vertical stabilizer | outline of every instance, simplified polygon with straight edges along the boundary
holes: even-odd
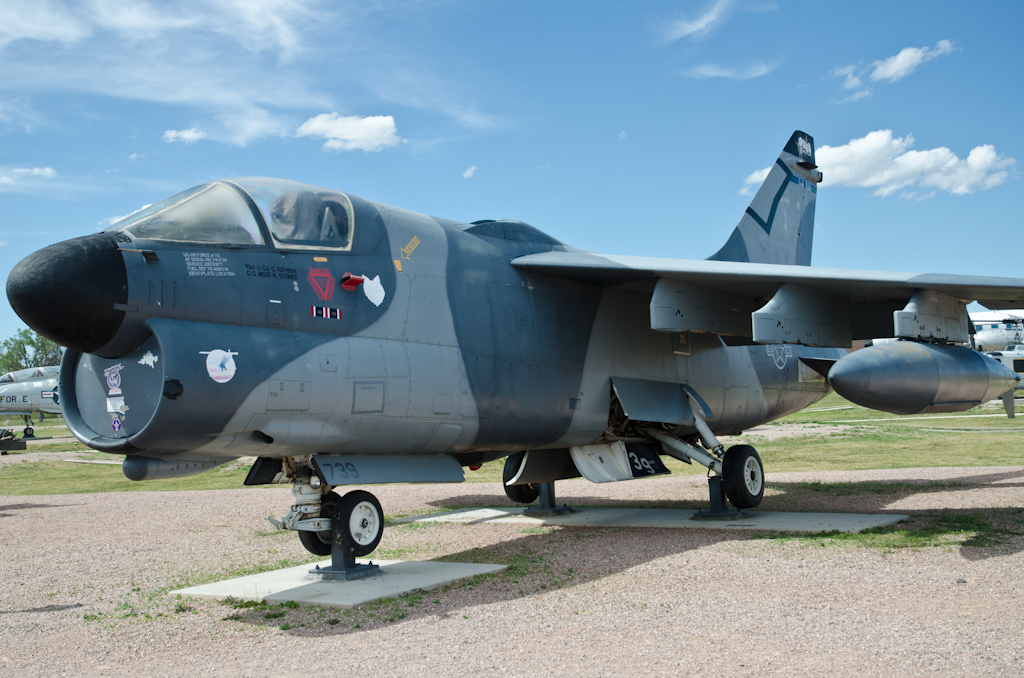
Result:
[[[816,187],[823,177],[815,163],[813,138],[800,131],[795,131],[761,186],[725,245],[708,259],[715,260],[760,263],[810,265],[813,233]]]

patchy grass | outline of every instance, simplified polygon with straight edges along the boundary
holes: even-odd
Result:
[[[108,492],[231,489],[244,488],[243,482],[250,467],[228,469],[219,467],[198,475],[184,478],[138,482],[126,479],[119,465],[78,464],[59,461],[39,461],[5,464],[0,467],[0,495],[42,495]],[[119,460],[116,456],[106,455],[106,459]]]
[[[973,548],[990,548],[1008,543],[1015,537],[1024,536],[1024,509],[991,509],[982,511],[937,511],[918,514],[896,525],[870,529],[855,534],[839,532],[830,532],[811,535],[796,535],[792,533],[775,533],[767,535],[769,539],[788,540],[817,546],[853,546],[893,551],[898,549],[953,546]]]

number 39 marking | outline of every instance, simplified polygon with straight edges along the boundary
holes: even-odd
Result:
[[[351,478],[355,479],[359,478],[359,474],[355,466],[350,462],[343,463],[339,462],[332,464],[336,477],[343,480]]]
[[[655,470],[647,459],[640,459],[637,454],[631,451],[628,455],[632,462],[633,467],[638,471],[645,471],[650,474],[654,474]]]

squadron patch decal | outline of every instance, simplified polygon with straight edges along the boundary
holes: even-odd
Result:
[[[334,279],[328,268],[316,268],[310,267],[307,279],[317,296],[322,301],[327,301],[333,298],[335,283]]]
[[[120,388],[121,383],[120,370],[123,369],[123,364],[118,364],[104,369],[104,374],[109,390],[107,395],[120,395],[122,391]]]
[[[233,357],[239,353],[217,349],[207,352],[203,351],[199,353],[207,355],[206,362],[206,366],[209,376],[215,381],[219,383],[226,383],[232,379],[236,371],[236,367]]]

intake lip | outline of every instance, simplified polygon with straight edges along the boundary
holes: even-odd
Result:
[[[92,353],[106,345],[115,337],[124,320],[125,310],[116,310],[115,305],[125,305],[129,296],[126,267],[116,239],[110,234],[100,233],[61,242],[44,248],[26,257],[13,268],[7,280],[7,294],[10,304],[21,319],[35,331],[58,344],[81,352]]]

